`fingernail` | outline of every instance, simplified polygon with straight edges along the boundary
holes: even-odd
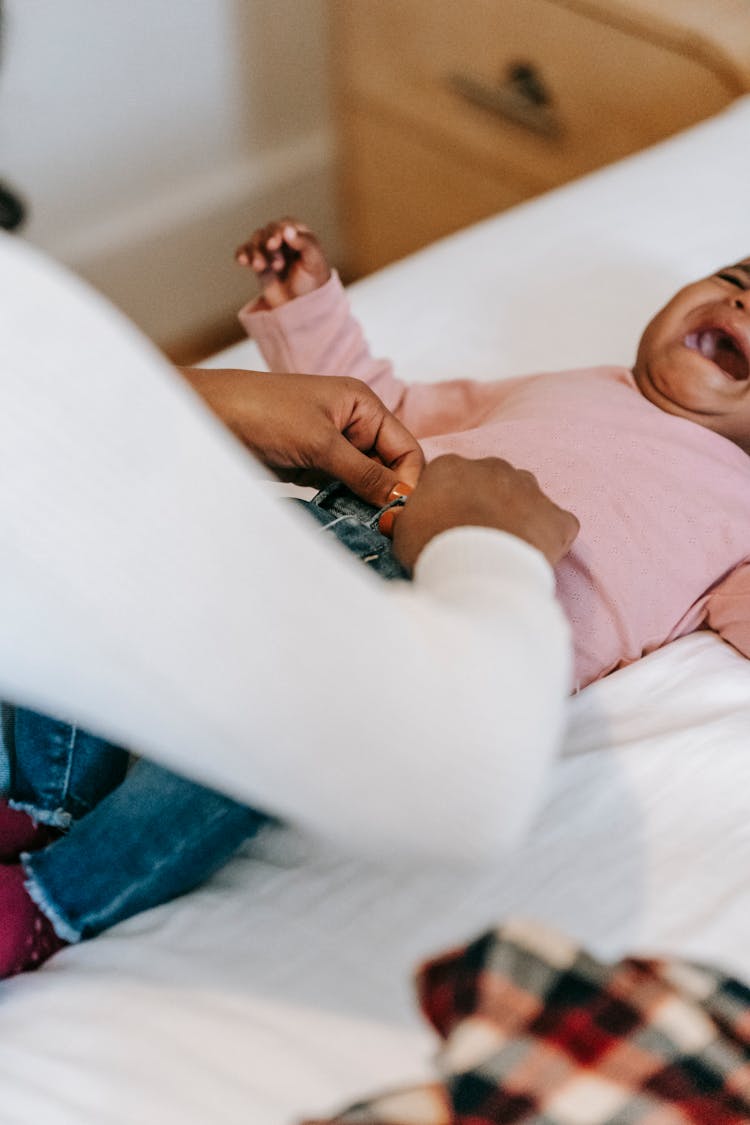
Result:
[[[387,503],[388,503],[400,498],[407,498],[414,490],[412,486],[405,482],[398,481],[391,490],[387,498]]]
[[[382,514],[378,521],[378,530],[386,537],[391,538],[397,515],[401,513],[401,505],[390,508]]]
[[[381,515],[378,521],[378,530],[385,536],[391,538],[396,519],[401,512],[407,498],[413,491],[413,487],[407,483],[398,481],[388,494],[387,504],[401,499],[402,504],[395,504]]]

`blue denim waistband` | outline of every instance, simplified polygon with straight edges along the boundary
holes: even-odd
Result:
[[[404,502],[399,498],[379,508],[360,499],[340,482],[334,482],[308,501],[295,498],[292,502],[302,507],[321,525],[321,529],[335,536],[342,544],[383,579],[410,579],[409,571],[404,568],[393,553],[392,542],[378,530],[378,522],[383,512]]]

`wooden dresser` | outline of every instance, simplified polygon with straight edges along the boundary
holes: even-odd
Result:
[[[361,276],[452,231],[648,145],[717,112],[750,88],[750,0],[330,0],[331,53],[339,143],[340,182],[347,269],[352,276]]]

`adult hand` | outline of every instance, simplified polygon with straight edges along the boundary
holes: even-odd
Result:
[[[394,553],[406,567],[412,568],[422,550],[431,539],[441,532],[457,526],[482,526],[506,531],[526,541],[541,551],[553,567],[568,552],[579,531],[579,522],[573,514],[558,507],[541,490],[534,476],[526,471],[516,469],[507,462],[497,458],[470,460],[451,454],[437,458],[425,468],[418,486],[395,520],[393,539]]]
[[[368,386],[357,379],[300,374],[272,374],[233,369],[182,369],[183,375],[214,412],[259,459],[274,470],[317,470],[342,481],[364,500],[377,505],[384,504],[392,488],[399,480],[416,486],[425,461],[417,441],[386,407]]]

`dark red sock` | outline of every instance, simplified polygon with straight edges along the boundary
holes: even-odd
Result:
[[[22,853],[34,851],[45,846],[60,835],[56,829],[37,823],[28,813],[11,808],[6,800],[0,799],[0,862],[16,862]]]
[[[20,865],[0,866],[0,978],[6,978],[38,967],[67,943],[58,937],[50,921],[33,901],[24,884],[25,872]]]

